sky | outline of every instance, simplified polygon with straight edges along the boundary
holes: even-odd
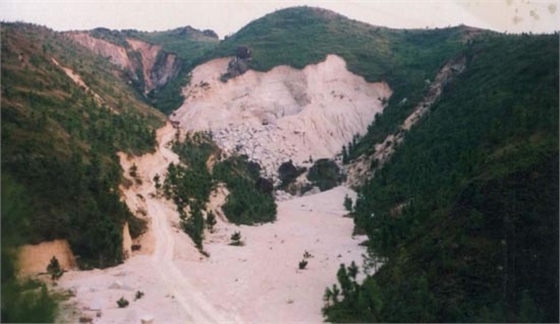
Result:
[[[305,5],[333,10],[350,18],[376,25],[397,28],[430,28],[452,26],[462,24],[504,32],[515,33],[525,32],[548,33],[560,30],[560,0],[481,0],[477,1],[457,0],[363,0],[359,1],[309,0],[266,1],[244,0],[159,0],[118,0],[114,1],[102,0],[0,0],[0,20],[5,21],[22,21],[44,25],[58,31],[92,29],[98,27],[104,27],[112,29],[134,29],[146,31],[166,30],[189,25],[198,29],[212,29],[222,38],[237,31],[249,22],[281,8]]]

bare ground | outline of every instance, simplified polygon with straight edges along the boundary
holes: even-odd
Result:
[[[233,225],[219,219],[213,234],[207,232],[204,247],[211,255],[207,259],[197,251],[188,237],[177,228],[178,216],[172,203],[157,197],[151,180],[156,173],[163,176],[169,162],[177,162],[177,156],[166,147],[176,131],[169,124],[158,131],[158,148],[155,153],[137,157],[120,156],[125,172],[135,163],[143,183],[122,190],[130,209],[143,205],[150,220],[150,232],[146,237],[152,237],[153,253],[134,255],[120,266],[102,270],[68,272],[60,280],[59,287],[72,290],[76,295],[70,302],[75,303],[80,313],[90,316],[98,323],[139,323],[143,316],[154,316],[156,322],[322,322],[321,309],[324,289],[336,282],[336,272],[340,264],[355,261],[360,265],[365,249],[358,244],[365,238],[351,237],[353,221],[344,217],[342,203],[345,194],[356,195],[348,189],[339,187],[327,192],[278,203],[278,220],[274,223],[251,227]],[[235,231],[241,231],[245,246],[230,246],[230,236]],[[306,250],[313,256],[304,270],[298,270],[298,264]],[[131,303],[126,309],[118,308],[116,301],[123,296]],[[144,291],[144,297],[134,301],[136,291]]]

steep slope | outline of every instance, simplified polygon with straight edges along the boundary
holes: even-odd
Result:
[[[123,45],[118,45],[103,39],[92,37],[88,32],[68,32],[66,35],[81,45],[89,49],[95,53],[107,58],[114,64],[122,68],[129,80],[145,95],[154,90],[165,85],[168,81],[176,76],[180,69],[181,65],[176,55],[164,52],[160,45],[154,45],[138,40],[129,38],[125,38]]]
[[[322,62],[299,70],[286,66],[279,66],[268,72],[250,71],[225,83],[219,79],[227,70],[229,59],[218,59],[199,66],[192,72],[191,83],[184,91],[186,99],[182,107],[172,114],[171,119],[188,131],[212,131],[214,141],[229,153],[235,152],[246,154],[264,168],[268,176],[274,175],[281,163],[290,160],[298,164],[310,159],[331,158],[338,154],[342,145],[349,141],[356,134],[364,135],[375,115],[383,110],[382,102],[390,96],[391,92],[386,83],[368,83],[362,78],[347,71],[345,61],[338,56],[330,55]]]
[[[462,51],[469,40],[487,32],[463,26],[432,30],[398,30],[375,26],[352,20],[329,10],[306,7],[293,7],[274,12],[252,22],[230,37],[221,42],[214,51],[210,52],[204,59],[234,56],[238,46],[245,46],[251,50],[252,58],[249,62],[249,68],[259,71],[267,71],[279,65],[286,65],[299,69],[323,61],[327,55],[334,54],[344,59],[350,72],[362,76],[369,82],[386,82],[393,93],[384,112],[376,122],[378,129],[386,136],[408,116],[427,91],[426,80],[432,80],[445,63]],[[399,106],[405,97],[405,103]]]
[[[387,136],[411,113],[428,90],[429,79],[434,79],[440,68],[464,48],[466,39],[480,31],[465,27],[436,30],[393,30],[369,25],[348,19],[333,12],[317,8],[297,7],[277,11],[251,23],[224,41],[199,61],[205,61],[220,57],[232,57],[241,47],[250,50],[249,59],[243,61],[250,71],[234,78],[226,77],[238,61],[226,59],[213,60],[199,66],[190,72],[190,83],[183,91],[185,102],[171,117],[187,130],[212,130],[218,143],[229,151],[237,149],[264,164],[268,174],[272,176],[280,163],[291,159],[299,163],[312,159],[327,157],[331,158],[342,151],[342,146],[357,136],[365,135],[368,126],[375,120],[378,129]],[[358,76],[365,78],[360,82],[348,81]],[[205,121],[212,114],[212,122]]]
[[[387,163],[375,172],[374,178],[363,186],[355,209],[356,225],[368,233],[370,253],[373,263],[386,263],[379,272],[361,284],[352,284],[352,278],[342,271],[339,279],[344,300],[333,300],[331,290],[325,313],[328,320],[339,322],[504,322],[558,322],[558,74],[559,60],[557,35],[527,36],[510,36],[500,35],[476,39],[466,51],[466,70],[444,87],[441,97],[418,123],[409,130]]]
[[[213,48],[219,41],[216,35],[211,30],[199,31],[189,26],[172,30],[159,32],[144,32],[133,30],[124,30],[120,31],[103,28],[99,28],[89,31],[70,32],[64,33],[79,44],[102,56],[107,58],[114,64],[120,67],[123,73],[122,77],[127,81],[152,104],[162,111],[167,112],[179,105],[180,97],[168,99],[168,92],[177,90],[186,83],[185,70],[191,63],[208,50]]]
[[[118,186],[122,179],[116,152],[123,151],[136,154],[153,150],[155,143],[155,130],[162,122],[164,116],[143,103],[118,77],[114,66],[81,46],[76,46],[63,35],[42,27],[26,24],[2,24],[2,173],[9,181],[6,186],[21,186],[29,199],[29,220],[18,228],[2,227],[2,231],[18,231],[26,244],[61,238],[68,239],[73,252],[79,257],[81,267],[103,267],[122,262],[122,229],[126,220],[131,224],[133,235],[140,235],[141,224],[119,199]]]

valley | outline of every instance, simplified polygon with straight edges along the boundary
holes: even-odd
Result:
[[[60,32],[29,23],[1,23],[2,322],[160,323],[165,322],[558,322],[558,178],[559,34],[506,34],[462,25],[435,29],[394,29],[366,24],[318,7],[292,7],[266,14],[221,40],[212,30],[198,30],[189,26],[154,32],[102,28]]]
[[[111,269],[87,271],[69,271],[60,279],[59,286],[74,293],[76,297],[71,299],[71,310],[61,315],[63,321],[76,321],[78,313],[104,323],[139,322],[142,318],[153,317],[156,322],[186,321],[215,323],[228,322],[271,322],[279,320],[285,322],[318,322],[322,317],[320,311],[324,289],[336,280],[335,273],[341,263],[361,262],[365,248],[359,245],[366,237],[352,235],[353,226],[352,219],[341,217],[347,213],[342,204],[345,194],[355,199],[355,193],[342,187],[323,193],[279,203],[277,222],[255,226],[236,226],[220,220],[212,233],[207,233],[205,248],[210,256],[206,257],[198,252],[186,234],[179,230],[179,216],[171,202],[158,197],[152,180],[155,174],[164,174],[169,163],[178,161],[178,157],[168,148],[175,135],[175,130],[170,123],[157,131],[158,148],[154,153],[132,158],[121,153],[121,164],[126,171],[135,164],[142,183],[123,190],[130,210],[145,208],[149,219],[149,229],[145,236],[154,238],[137,241],[143,247],[122,264]],[[236,230],[242,233],[244,246],[230,246],[230,237]],[[306,269],[299,270],[297,265],[307,250],[312,256]],[[118,308],[116,302],[122,295],[132,303],[125,309]],[[139,301],[132,301],[137,290],[145,293]]]

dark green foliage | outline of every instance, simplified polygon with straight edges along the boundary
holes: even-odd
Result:
[[[372,258],[385,258],[386,264],[373,276],[368,277],[356,292],[346,295],[343,301],[329,303],[324,310],[328,320],[338,322],[487,322],[558,322],[558,193],[558,89],[559,45],[557,35],[511,36],[499,35],[475,40],[466,52],[468,68],[445,88],[441,97],[424,119],[408,133],[391,158],[361,190],[355,207],[356,223],[368,233]]]
[[[349,161],[348,153],[347,149],[345,145],[343,145],[342,150],[342,162],[343,164],[347,164]]]
[[[123,297],[122,297],[116,302],[119,308],[125,308],[129,305],[129,301]]]
[[[168,173],[163,185],[163,191],[166,197],[173,200],[180,207],[185,207],[193,202],[197,202],[201,204],[208,202],[209,195],[214,186],[214,181],[206,165],[206,163],[212,154],[219,154],[219,148],[209,139],[208,134],[200,133],[196,133],[192,135],[188,134],[184,142],[175,141],[172,148],[174,152],[178,154],[181,160],[186,166],[170,164],[168,168]]]
[[[51,276],[51,280],[54,281],[58,280],[62,276],[64,272],[62,268],[61,268],[58,260],[54,255],[46,269],[48,274]]]
[[[115,152],[140,153],[152,151],[155,144],[154,128],[160,125],[162,116],[137,100],[134,94],[114,76],[113,67],[104,60],[48,29],[26,24],[6,24],[2,23],[2,89],[9,88],[9,97],[2,96],[2,144],[2,175],[10,177],[25,188],[29,199],[29,221],[25,223],[21,232],[23,243],[33,243],[60,238],[68,239],[73,252],[77,255],[81,267],[104,267],[119,263],[122,258],[122,227],[125,221],[134,222],[133,216],[120,200],[117,189],[123,175]],[[103,98],[102,103],[72,81],[51,61],[51,57],[77,72],[87,84],[89,88]],[[19,58],[20,53],[23,57],[34,58],[28,63],[22,63]]]
[[[97,28],[89,32],[92,37],[106,40],[127,49],[129,57],[141,64],[141,58],[139,52],[133,52],[125,38],[137,39],[152,44],[161,45],[162,49],[158,54],[154,67],[157,71],[159,65],[166,64],[168,54],[177,54],[176,67],[177,71],[166,84],[151,91],[147,96],[147,101],[165,114],[169,114],[180,106],[184,100],[180,90],[189,82],[188,73],[190,68],[194,68],[196,62],[199,58],[217,45],[220,41],[212,31],[200,31],[188,26],[165,31],[148,32],[133,30],[110,30],[106,28]],[[140,96],[144,96],[145,86],[143,72],[141,68],[134,72],[135,76],[127,76]]]
[[[299,169],[294,166],[291,160],[281,164],[278,169],[278,176],[281,181],[279,188],[283,190],[290,191],[295,191],[290,187],[295,181],[298,176],[305,172],[305,169]]]
[[[236,246],[240,246],[244,245],[243,241],[242,240],[241,233],[238,231],[237,231],[232,234],[230,238],[231,242],[230,245]]]
[[[272,195],[274,189],[273,182],[271,179],[267,179],[262,177],[259,177],[256,182],[255,185],[256,189],[260,192],[268,195]]]
[[[132,31],[123,31],[126,35],[153,43],[162,44],[165,51],[178,53],[183,60],[183,65],[177,77],[163,88],[149,94],[149,100],[163,112],[170,113],[183,102],[181,89],[188,81],[188,74],[198,65],[215,58],[221,57],[236,56],[238,48],[250,48],[251,54],[249,68],[260,71],[267,71],[278,65],[287,65],[301,69],[307,65],[323,61],[328,54],[337,54],[346,60],[349,70],[365,77],[369,82],[386,81],[394,91],[389,103],[390,113],[385,112],[377,128],[379,137],[395,130],[397,125],[406,118],[425,89],[425,79],[433,79],[437,70],[449,59],[461,51],[464,37],[472,31],[465,27],[459,27],[430,30],[397,30],[374,26],[352,20],[327,10],[307,7],[296,7],[277,11],[252,22],[233,35],[218,43],[214,38],[183,37],[176,34],[195,35],[188,28],[152,33],[147,33]],[[396,104],[408,96],[408,104],[402,107]]]
[[[182,218],[181,223],[184,232],[188,234],[194,242],[196,246],[201,252],[203,248],[204,230],[204,220],[203,216],[202,211],[203,206],[197,201],[190,204],[191,210],[189,217],[186,218]]]
[[[160,175],[158,174],[156,174],[153,179],[154,183],[154,185],[156,189],[157,190],[161,189]]]
[[[235,224],[242,224],[251,225],[256,223],[273,222],[276,218],[276,205],[273,197],[269,194],[258,190],[256,184],[259,178],[258,168],[254,167],[245,157],[239,156],[232,156],[227,159],[215,165],[213,171],[213,175],[217,181],[224,182],[230,192],[226,199],[226,203],[221,207],[229,221]]]
[[[321,191],[329,190],[333,188],[341,183],[342,179],[339,168],[334,161],[327,159],[320,159],[316,160],[312,167],[311,167],[307,176],[308,180],[311,181],[314,186],[318,186]]]
[[[219,39],[212,33],[201,31],[188,26],[165,31],[147,32],[132,30],[124,30],[120,32],[124,37],[130,37],[145,41],[152,44],[157,44],[162,46],[163,50],[169,53],[174,53],[184,60],[191,60],[204,54],[215,47],[219,43]]]
[[[347,195],[345,195],[343,204],[346,210],[350,212],[352,212],[353,203],[351,198]]]
[[[2,300],[1,321],[4,323],[53,323],[55,319],[58,307],[57,303],[44,284],[19,284],[15,281],[2,284]]]
[[[205,221],[206,227],[211,233],[214,231],[214,227],[217,223],[215,214],[211,211],[208,211],[206,217]]]
[[[181,220],[182,229],[190,236],[198,249],[202,252],[205,223],[203,215],[203,211],[207,202],[208,202],[210,193],[214,187],[215,182],[206,165],[206,163],[212,154],[219,154],[219,149],[211,140],[208,133],[187,134],[184,142],[179,142],[177,137],[173,144],[173,151],[179,155],[180,159],[186,166],[178,165],[171,163],[168,168],[168,172],[163,185],[163,192],[166,198],[173,200],[177,207]],[[187,215],[185,208],[190,205],[190,215]]]
[[[185,141],[181,143],[176,140],[173,145],[173,149],[179,156],[181,160],[186,166],[170,164],[167,176],[163,185],[163,191],[167,198],[172,199],[176,204],[182,219],[183,229],[190,235],[197,246],[201,250],[204,226],[202,211],[215,184],[220,182],[225,183],[230,192],[223,207],[226,217],[235,224],[250,224],[273,221],[276,215],[276,207],[273,197],[266,191],[260,190],[257,184],[259,177],[260,165],[246,160],[246,156],[233,156],[215,164],[211,174],[206,164],[213,155],[214,159],[221,154],[219,148],[212,142],[210,133],[187,134]],[[191,207],[191,216],[187,217],[184,209],[187,205]],[[207,222],[212,222],[213,213],[205,224],[210,230],[213,225]]]
[[[144,296],[144,292],[142,291],[137,291],[135,295],[135,301],[140,299]]]
[[[301,270],[305,269],[308,263],[308,261],[304,259],[305,260],[301,260],[298,264],[298,268]]]
[[[16,263],[17,247],[24,242],[21,235],[27,228],[27,223],[31,220],[28,196],[24,189],[13,180],[9,175],[3,174],[1,180],[2,184],[1,197],[2,206],[1,211],[2,224],[1,229],[1,263],[2,267],[1,276],[1,307],[0,322],[5,323],[53,323],[59,306],[53,295],[49,294],[45,285],[38,282],[18,282],[16,277],[17,273]]]
[[[384,139],[387,134],[394,132],[420,99],[426,89],[425,79],[432,80],[439,69],[450,59],[462,51],[465,46],[464,38],[473,31],[464,26],[431,30],[398,30],[374,26],[353,20],[324,9],[305,7],[294,7],[277,11],[254,21],[223,41],[212,51],[198,61],[203,62],[213,58],[231,56],[235,55],[238,46],[245,46],[251,49],[252,53],[250,68],[260,71],[267,71],[278,65],[287,65],[300,69],[307,65],[323,61],[328,54],[335,54],[344,58],[350,71],[362,76],[369,82],[386,81],[394,92],[388,103],[388,107],[376,122],[375,132],[371,137]],[[349,154],[355,156],[368,150],[369,146],[355,147]],[[398,103],[404,98],[408,98],[407,104],[399,106]]]

